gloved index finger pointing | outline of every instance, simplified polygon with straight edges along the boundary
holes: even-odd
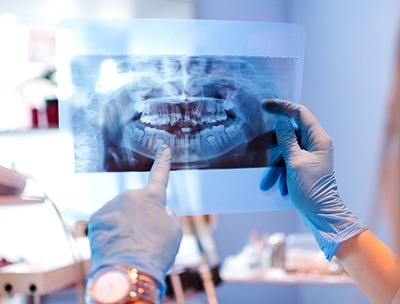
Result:
[[[170,148],[166,145],[161,145],[158,149],[156,157],[153,165],[151,169],[148,184],[149,187],[160,187],[163,191],[167,187],[169,176],[170,168],[171,152]]]

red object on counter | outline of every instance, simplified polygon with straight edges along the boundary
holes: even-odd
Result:
[[[58,104],[58,100],[56,99],[48,99],[50,100],[46,100],[46,113],[48,125],[48,127],[55,127],[55,128],[59,126],[59,117]]]

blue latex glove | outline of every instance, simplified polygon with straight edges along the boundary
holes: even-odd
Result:
[[[301,214],[306,226],[310,229],[318,244],[328,260],[332,259],[341,243],[357,235],[366,229],[365,225],[354,215],[350,212],[339,196],[334,173],[333,160],[333,145],[331,139],[307,108],[301,105],[281,100],[263,100],[262,107],[269,113],[281,114],[276,124],[276,135],[286,166],[282,168],[268,168],[261,178],[260,189],[265,191],[271,188],[279,179],[281,194],[289,193],[292,202]],[[291,119],[297,124],[301,135],[301,141],[300,146],[296,137]]]
[[[152,277],[159,283],[161,299],[165,296],[165,276],[172,264],[178,251],[182,236],[182,230],[176,218],[167,214],[165,207],[166,193],[170,167],[171,151],[167,146],[163,145],[159,150],[151,170],[147,187],[139,190],[126,190],[109,202],[91,216],[88,225],[88,236],[90,242],[93,266],[87,280],[99,269],[108,265],[121,265],[134,268]]]

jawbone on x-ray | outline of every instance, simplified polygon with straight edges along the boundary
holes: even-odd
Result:
[[[154,152],[160,144],[167,144],[172,150],[172,169],[236,168],[247,167],[272,166],[279,153],[272,131],[274,120],[261,110],[260,101],[264,98],[282,98],[286,87],[291,86],[294,79],[294,60],[289,58],[274,58],[255,56],[87,56],[76,58],[72,64],[72,75],[85,71],[95,71],[86,75],[86,88],[91,87],[82,106],[73,107],[74,117],[75,157],[76,171],[81,172],[112,171],[141,171],[150,169],[154,156]]]

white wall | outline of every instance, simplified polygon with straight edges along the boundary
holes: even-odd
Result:
[[[213,0],[197,0],[195,3],[195,14],[198,19],[234,20],[266,21],[273,22],[278,22],[287,21],[289,11],[288,11],[287,6],[288,0],[251,0],[247,1],[241,0],[221,0],[217,1]]]

